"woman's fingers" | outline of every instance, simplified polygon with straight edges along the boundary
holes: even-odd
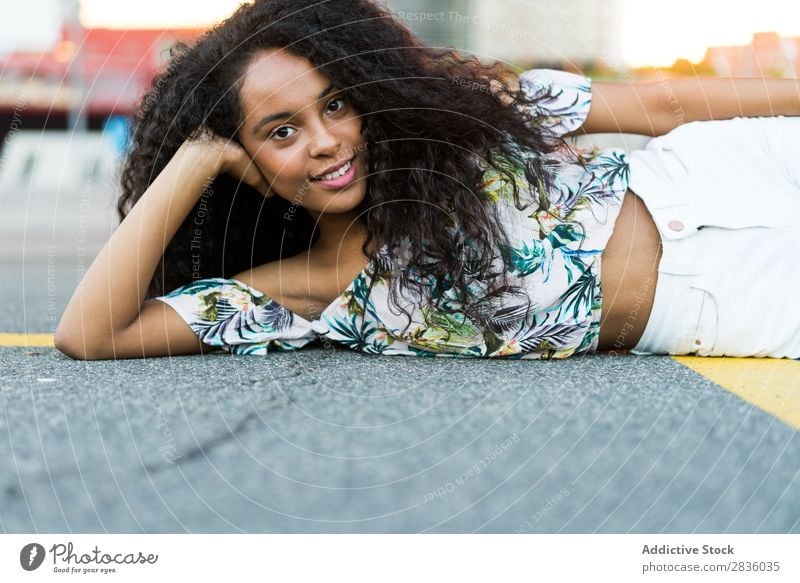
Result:
[[[258,167],[250,156],[242,149],[241,149],[243,156],[240,163],[244,166],[244,168],[242,180],[260,192],[262,195],[267,196],[269,191],[269,185],[266,179],[263,175]]]
[[[218,171],[228,174],[240,181],[254,188],[268,198],[275,196],[268,182],[253,159],[243,147],[233,140],[225,139],[203,126],[197,129],[187,141],[187,146],[201,148],[205,151],[210,151],[219,162]]]
[[[263,175],[253,159],[242,146],[230,140],[226,145],[226,155],[227,161],[225,165],[225,171],[236,178],[254,188],[268,198],[275,195],[270,188],[269,183]]]
[[[244,167],[241,180],[256,189],[263,195],[268,198],[272,196],[270,186],[268,182],[252,159],[245,152],[245,156],[241,161],[241,163]]]

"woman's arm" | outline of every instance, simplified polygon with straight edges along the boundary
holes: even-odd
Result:
[[[199,352],[204,348],[185,322],[164,303],[157,301],[143,303],[150,281],[167,246],[204,191],[207,184],[221,172],[227,172],[264,192],[268,185],[244,151],[237,145],[215,138],[185,142],[133,207],[95,259],[75,291],[60,321],[55,334],[55,347],[72,358],[87,359],[122,358]]]
[[[696,121],[728,119],[738,117],[775,116],[779,115],[792,116],[800,115],[800,79],[787,79],[702,77],[698,78],[682,78],[640,83],[614,83],[592,82],[592,103],[586,120],[577,133],[621,132],[657,136],[664,135],[681,124]]]

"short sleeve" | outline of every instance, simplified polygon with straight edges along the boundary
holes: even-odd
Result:
[[[578,74],[552,69],[530,69],[519,75],[520,89],[527,97],[538,100],[535,105],[523,106],[523,110],[530,115],[537,117],[541,126],[548,128],[558,136],[562,136],[579,128],[585,121],[591,105],[592,91],[592,83],[590,78]]]
[[[262,354],[277,350],[296,350],[316,338],[309,321],[295,317],[293,313],[251,286],[238,280],[221,278],[209,278],[194,281],[155,299],[170,305],[183,319],[197,335],[202,342],[211,346],[220,347],[234,354]]]

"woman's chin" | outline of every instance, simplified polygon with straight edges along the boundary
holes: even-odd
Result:
[[[339,214],[353,211],[361,204],[365,197],[365,185],[362,183],[355,183],[348,188],[339,191],[328,189],[318,192],[314,199],[316,204],[312,205],[309,204],[306,208],[321,214]]]

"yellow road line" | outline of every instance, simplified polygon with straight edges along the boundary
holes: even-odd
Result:
[[[27,334],[5,333],[0,333],[0,347],[54,347],[53,334]]]
[[[751,404],[765,411],[800,431],[800,361],[788,359],[680,356],[673,358],[699,374],[716,383]]]

